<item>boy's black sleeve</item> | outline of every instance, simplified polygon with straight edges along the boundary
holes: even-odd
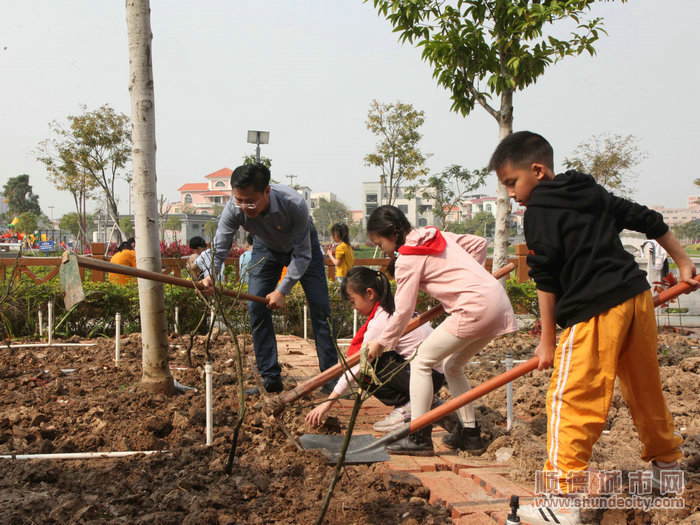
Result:
[[[528,275],[535,281],[537,289],[557,295],[561,295],[560,272],[563,262],[563,253],[561,241],[558,232],[558,221],[549,213],[537,208],[528,208],[525,213],[524,220],[524,232],[528,249],[527,262],[530,269]]]
[[[615,196],[611,194],[601,187],[601,191],[607,193],[607,197],[611,200],[611,209],[615,218],[616,226],[618,233],[624,229],[629,229],[646,234],[648,239],[655,239],[660,237],[666,233],[669,229],[660,213],[647,207],[626,199]]]

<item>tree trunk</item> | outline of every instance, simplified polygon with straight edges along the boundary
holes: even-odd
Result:
[[[507,189],[500,181],[498,182],[494,239],[493,272],[499,269],[507,264],[508,255],[507,251],[509,240],[510,204]],[[513,114],[512,97],[512,92],[507,92],[502,94],[501,101],[501,106],[498,117],[499,131],[499,142],[507,136],[512,133]],[[501,279],[501,283],[505,285],[505,277]]]
[[[136,255],[137,267],[161,273],[160,245],[158,237],[158,207],[156,177],[156,161],[154,94],[152,73],[150,11],[149,0],[126,0],[126,9],[129,49],[129,65],[130,75],[129,90],[131,95],[133,156],[132,163],[134,190]],[[142,336],[142,386],[149,391],[174,395],[174,382],[169,370],[167,327],[163,284],[139,278],[138,282]]]

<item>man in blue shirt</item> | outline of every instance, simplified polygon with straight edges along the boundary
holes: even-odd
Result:
[[[248,303],[256,360],[265,388],[268,392],[280,392],[283,388],[271,310],[283,308],[286,296],[297,282],[301,283],[308,301],[320,370],[324,371],[337,363],[337,356],[329,325],[330,306],[323,254],[306,204],[301,195],[288,186],[270,183],[270,173],[267,167],[259,163],[240,166],[234,170],[231,178],[232,196],[222,212],[214,242],[214,265],[218,268],[224,261],[231,247],[234,235],[240,226],[255,237],[248,274],[249,278],[248,293],[266,298],[269,304]],[[211,275],[201,281],[208,289],[214,285]],[[279,281],[284,265],[288,268],[285,277]],[[330,391],[333,385],[325,385],[324,390]]]

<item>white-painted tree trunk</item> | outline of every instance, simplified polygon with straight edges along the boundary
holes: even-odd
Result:
[[[129,89],[131,97],[133,154],[132,159],[135,218],[135,230],[137,267],[161,273],[157,187],[156,183],[154,90],[152,70],[150,11],[149,0],[126,0],[126,10],[129,50]],[[163,284],[139,278],[138,283],[142,332],[142,386],[152,392],[160,392],[172,395],[174,391],[173,379],[169,369],[168,352],[167,325]]]
[[[496,213],[494,239],[493,267],[492,271],[496,271],[507,264],[508,256],[507,250],[509,242],[510,203],[507,189],[499,180],[497,191]],[[513,112],[512,109],[512,93],[503,93],[501,99],[501,107],[497,118],[499,125],[499,142],[512,133]],[[504,286],[506,278],[504,277],[500,281]]]

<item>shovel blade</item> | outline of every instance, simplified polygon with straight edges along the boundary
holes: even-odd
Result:
[[[379,443],[377,439],[371,435],[352,435],[345,457],[344,464],[369,464],[378,462],[389,461],[390,457],[383,444]],[[316,449],[321,451],[328,459],[328,463],[336,463],[340,455],[345,436],[339,435],[327,435],[303,434],[300,439],[302,446],[306,449]],[[372,446],[377,442],[377,446]]]
[[[60,277],[60,285],[64,293],[64,302],[66,310],[70,310],[74,305],[85,299],[85,296],[81,281],[79,268],[75,254],[64,252],[62,259],[62,263],[59,271]]]

